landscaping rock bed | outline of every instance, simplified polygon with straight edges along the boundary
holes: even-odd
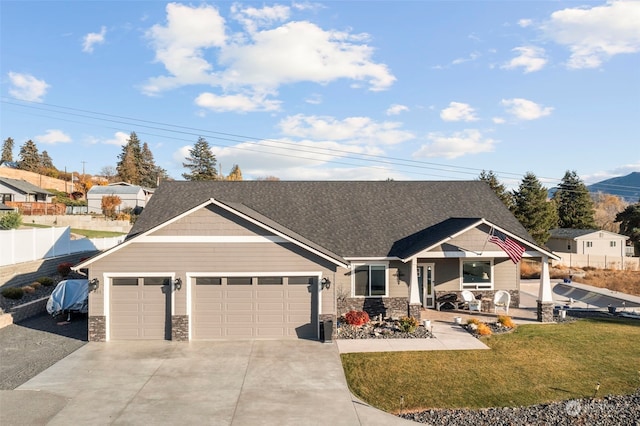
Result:
[[[406,332],[402,331],[394,320],[386,320],[384,321],[373,321],[359,326],[355,326],[344,323],[339,323],[336,332],[336,338],[341,339],[399,339],[433,338],[432,330],[428,330],[423,326],[417,326],[413,332]]]
[[[523,407],[492,408],[477,410],[453,409],[436,409],[417,412],[400,414],[399,417],[419,423],[433,425],[465,426],[489,424],[496,426],[504,425],[515,426],[544,425],[543,424],[564,426],[579,425],[629,425],[636,426],[640,424],[640,389],[631,395],[615,395],[602,398],[587,398]]]
[[[57,283],[65,279],[85,278],[82,275],[73,273],[64,278],[60,276],[56,276],[52,277],[54,284],[50,286],[46,286],[42,285],[34,289],[34,293],[29,293],[25,292],[23,296],[19,299],[12,299],[5,297],[0,294],[0,313],[9,313],[14,307],[26,304],[45,297],[49,297],[55,288]],[[7,288],[5,285],[2,289]]]

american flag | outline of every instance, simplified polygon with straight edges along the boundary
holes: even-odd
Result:
[[[489,241],[499,246],[503,250],[504,250],[509,257],[514,263],[518,263],[520,261],[525,250],[525,248],[499,231],[492,229],[489,239]]]

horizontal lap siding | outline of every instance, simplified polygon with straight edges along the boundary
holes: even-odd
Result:
[[[468,251],[492,251],[498,249],[494,244],[488,242],[489,234],[488,236],[489,228],[485,226],[486,232],[477,228],[473,228],[462,234],[452,239],[445,244],[447,244],[463,248]]]

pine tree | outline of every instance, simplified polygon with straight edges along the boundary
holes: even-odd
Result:
[[[141,151],[139,167],[141,179],[140,180],[140,185],[149,188],[153,188],[157,187],[158,173],[158,169],[155,164],[153,155],[149,148],[148,144],[144,142]]]
[[[18,166],[22,170],[24,170],[38,173],[41,168],[41,158],[36,145],[32,140],[27,140],[20,148]]]
[[[547,189],[543,187],[541,183],[533,173],[528,172],[524,177],[518,189],[513,194],[514,205],[513,210],[514,215],[521,223],[538,244],[544,245],[550,236],[550,230],[556,227],[557,221],[557,214],[554,202],[547,200]]]
[[[513,197],[511,193],[507,190],[504,184],[500,183],[493,171],[486,172],[484,169],[479,175],[478,179],[487,183],[490,187],[496,194],[507,208],[512,209],[513,207]]]
[[[0,158],[0,162],[13,162],[13,156],[14,140],[10,137],[4,141],[2,149],[2,153]]]
[[[55,169],[55,167],[51,158],[46,150],[42,152],[41,157],[41,167],[44,169]]]
[[[227,176],[226,180],[229,181],[241,181],[243,180],[242,173],[238,165],[234,165],[229,175]]]
[[[567,171],[558,187],[553,197],[557,204],[558,218],[558,225],[560,228],[583,229],[595,229],[596,225],[594,217],[595,212],[594,203],[586,186],[578,176],[575,171]]]
[[[620,233],[624,235],[629,236],[634,245],[634,256],[640,254],[640,200],[639,202],[628,206],[621,212],[616,215],[615,221],[620,223]]]
[[[126,145],[122,146],[122,153],[118,156],[119,160],[116,167],[117,172],[120,180],[126,182],[136,185],[140,185],[141,181],[141,175],[139,166],[141,163],[141,151],[140,142],[135,132],[132,131]]]
[[[189,169],[192,173],[183,173],[182,175],[186,180],[193,181],[218,180],[218,174],[216,168],[216,160],[215,156],[211,151],[209,144],[204,138],[200,137],[194,146],[194,147],[189,150],[189,157],[185,158],[187,162],[183,163],[183,167]]]

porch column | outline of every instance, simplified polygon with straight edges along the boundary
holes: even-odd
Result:
[[[541,322],[553,322],[553,310],[554,304],[552,295],[552,291],[549,273],[549,267],[548,256],[542,256],[541,261],[540,283],[537,304],[537,320]]]
[[[421,303],[420,300],[418,280],[417,269],[417,259],[413,258],[411,261],[410,287],[409,296],[409,304],[412,305]]]

